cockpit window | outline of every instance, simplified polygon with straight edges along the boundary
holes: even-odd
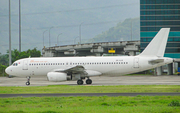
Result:
[[[13,66],[17,66],[19,64],[17,63],[13,63]]]

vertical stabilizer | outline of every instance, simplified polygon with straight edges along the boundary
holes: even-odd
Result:
[[[169,33],[170,29],[171,28],[161,28],[160,30],[148,45],[140,55],[141,56],[152,56],[163,57],[164,55],[165,50],[166,46]]]

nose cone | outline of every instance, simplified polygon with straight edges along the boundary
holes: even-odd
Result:
[[[8,75],[12,75],[13,74],[13,70],[11,66],[10,66],[6,68],[5,71]]]
[[[10,74],[10,70],[8,66],[5,70],[6,73],[9,74]]]

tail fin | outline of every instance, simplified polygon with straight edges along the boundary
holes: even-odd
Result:
[[[161,28],[160,30],[153,39],[144,50],[140,55],[141,56],[152,56],[163,57],[164,55],[165,50],[166,46],[169,33],[170,29],[171,28]]]

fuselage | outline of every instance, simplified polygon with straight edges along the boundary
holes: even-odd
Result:
[[[9,75],[20,76],[46,76],[48,72],[51,72],[58,69],[67,69],[78,65],[82,66],[87,70],[91,70],[96,71],[102,73],[102,75],[121,75],[133,73],[142,71],[165,65],[173,62],[173,59],[164,57],[160,58],[165,60],[161,63],[157,63],[153,64],[148,62],[154,59],[157,59],[157,57],[152,57],[132,56],[124,56],[120,57],[118,56],[116,57],[56,57],[46,58],[42,57],[38,58],[27,58],[15,61],[12,65],[7,68],[6,71]]]

